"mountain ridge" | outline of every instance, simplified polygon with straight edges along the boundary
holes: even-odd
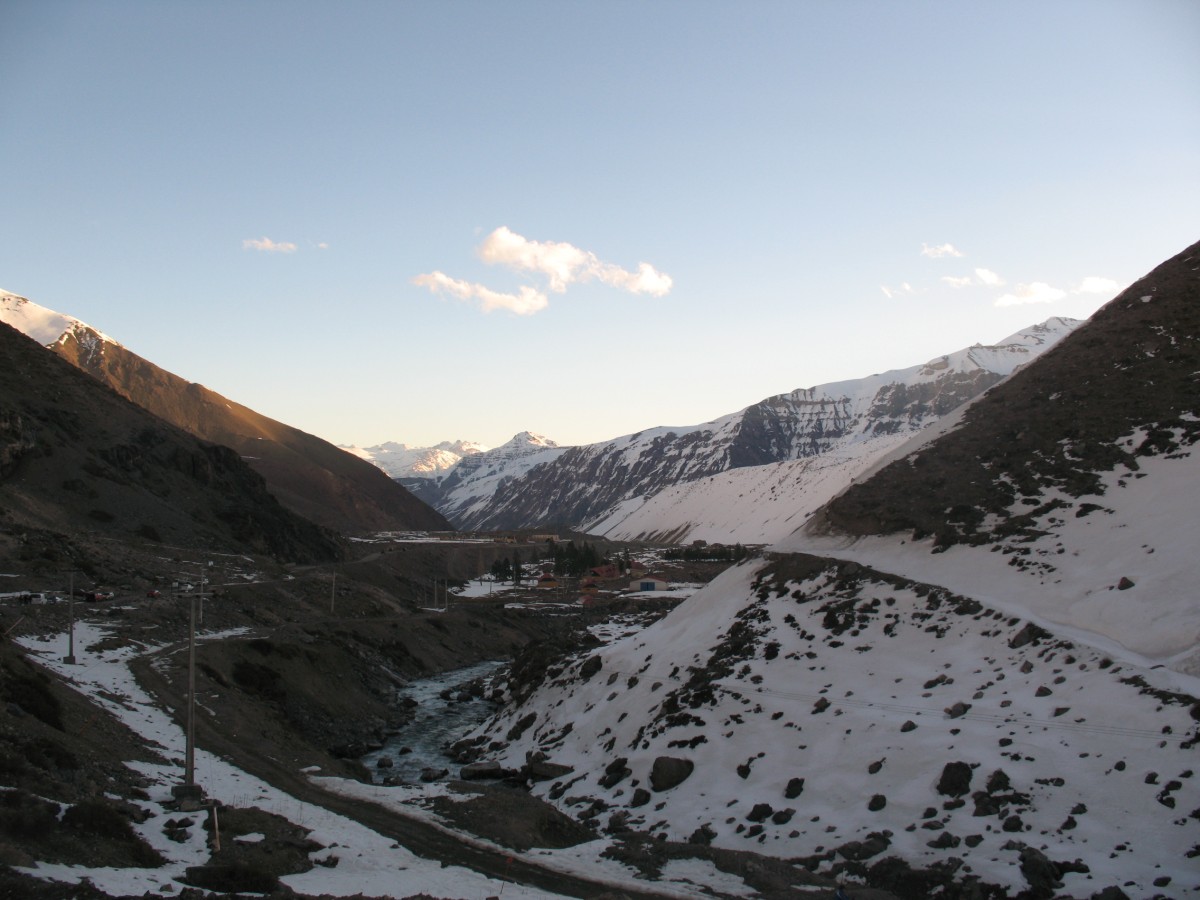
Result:
[[[281,502],[303,516],[324,526],[354,534],[375,531],[414,529],[450,530],[449,522],[375,467],[313,435],[262,415],[219,394],[158,367],[82,321],[48,310],[22,297],[6,292],[0,294],[0,319],[28,328],[54,353],[150,412],[208,441],[231,447],[264,477]],[[60,327],[64,328],[49,341],[42,341]]]
[[[1002,379],[1076,327],[1080,323],[1054,316],[991,345],[977,344],[911,367],[779,394],[703,424],[680,427],[659,426],[594,444],[555,449],[540,456],[521,454],[519,467],[504,471],[503,454],[483,454],[455,467],[444,479],[419,490],[421,497],[443,511],[458,527],[469,529],[504,529],[558,525],[582,528],[611,537],[684,540],[701,528],[685,514],[673,515],[664,503],[654,504],[657,494],[687,493],[687,486],[731,472],[824,457],[832,453],[868,458],[896,444],[896,437],[916,432]],[[747,539],[753,527],[724,533],[705,531],[704,538],[732,541]],[[784,535],[758,522],[753,537],[767,540]],[[647,521],[650,508],[662,509],[656,521]],[[475,474],[490,464],[487,481]],[[796,476],[806,467],[791,465]],[[871,455],[862,448],[874,444]]]

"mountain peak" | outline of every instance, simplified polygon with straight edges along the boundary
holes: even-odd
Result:
[[[515,448],[524,447],[553,448],[559,446],[556,442],[540,434],[529,431],[523,431],[518,433],[502,446]]]
[[[74,317],[56,312],[11,292],[0,290],[0,319],[45,346],[50,346],[70,334],[76,335],[84,344],[83,335],[93,335],[105,343],[120,346],[119,342],[95,328]]]

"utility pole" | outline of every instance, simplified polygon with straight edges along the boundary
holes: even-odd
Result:
[[[330,612],[331,616],[335,614],[336,585],[336,572],[334,572],[332,576],[330,603]]]
[[[185,769],[183,784],[174,786],[171,791],[183,810],[195,810],[201,808],[203,799],[203,791],[195,782],[195,644],[196,622],[196,597],[189,593],[188,681],[186,703]]]
[[[69,574],[69,626],[68,635],[69,639],[68,654],[64,657],[63,662],[72,665],[76,663],[76,658],[74,652],[74,601],[73,578],[73,569]]]
[[[195,649],[196,613],[196,599],[189,596],[189,631],[188,654],[188,679],[186,721],[185,780],[185,785],[190,786],[194,785],[194,735],[195,713]]]

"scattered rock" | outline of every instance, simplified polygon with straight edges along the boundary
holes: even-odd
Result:
[[[580,680],[586,682],[600,671],[602,667],[602,658],[598,655],[594,655],[586,660],[580,668],[579,673]]]
[[[972,768],[968,763],[959,761],[946,764],[936,787],[937,792],[942,795],[953,797],[960,797],[969,793],[972,774]]]
[[[774,810],[768,803],[757,803],[746,817],[750,822],[762,822],[773,814]]]
[[[689,759],[661,756],[655,759],[650,774],[650,781],[652,789],[656,792],[662,792],[676,787],[688,778],[694,770],[694,763]]]
[[[464,780],[499,778],[503,776],[503,770],[499,761],[485,761],[467,764],[460,769],[460,778]]]

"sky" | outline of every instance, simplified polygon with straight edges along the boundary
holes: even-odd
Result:
[[[1200,4],[1162,0],[964,4],[949,2],[521,2],[179,3],[6,0],[0,7],[0,287],[87,322],[163,368],[335,444],[427,446],[460,438],[494,446],[527,429],[564,444],[596,442],[651,427],[702,423],[778,393],[914,365],[977,342],[991,343],[1052,315],[1085,318],[1123,287],[1200,238]]]

